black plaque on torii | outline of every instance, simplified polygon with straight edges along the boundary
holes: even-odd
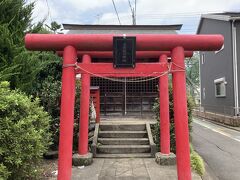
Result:
[[[136,48],[136,37],[130,37],[122,36],[124,37],[117,36],[115,37],[113,37],[113,60],[114,68],[134,68],[135,66]]]

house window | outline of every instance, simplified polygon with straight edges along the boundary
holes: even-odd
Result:
[[[205,54],[203,52],[201,55],[201,64],[204,64],[205,62]]]
[[[215,96],[218,97],[225,97],[226,95],[226,84],[225,77],[217,79],[214,80],[215,88]]]

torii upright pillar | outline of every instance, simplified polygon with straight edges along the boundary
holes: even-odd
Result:
[[[176,158],[175,154],[171,153],[170,152],[170,127],[169,108],[169,100],[168,73],[164,73],[159,79],[159,96],[160,120],[160,152],[157,152],[155,156],[156,158],[156,162],[161,165],[174,165],[176,162]],[[162,56],[161,54],[159,61],[162,63],[168,63],[167,55],[163,54]]]
[[[81,166],[83,165],[85,166],[90,165],[93,161],[93,154],[88,152],[88,140],[89,116],[90,96],[90,74],[86,72],[84,72],[81,77],[81,94],[80,101],[81,99],[80,108],[80,112],[79,129],[79,133],[78,150],[78,154],[74,154],[73,157],[73,165],[77,166]],[[82,62],[83,64],[87,64],[91,63],[91,57],[88,55],[83,55]]]
[[[160,114],[160,146],[161,150],[160,150],[162,154],[169,155],[170,153],[170,131],[169,108],[169,101],[168,82],[168,74],[169,73],[165,74],[159,78],[159,96]],[[167,63],[167,56],[165,55],[161,55],[160,58],[160,62],[165,63]]]
[[[189,133],[188,126],[188,114],[187,107],[186,84],[185,66],[184,61],[184,51],[183,47],[175,47],[172,51],[172,55],[173,71],[172,75],[173,91],[174,114],[175,133],[176,139],[176,150],[177,164],[178,180],[191,180],[190,157]]]
[[[60,125],[60,131],[59,148],[58,173],[58,180],[70,180],[71,178],[72,166],[72,151],[73,135],[74,113],[75,91],[75,67],[73,66],[76,62],[77,54],[77,52],[75,48],[71,46],[68,46],[64,48],[63,59],[62,82],[62,91],[61,102]]]

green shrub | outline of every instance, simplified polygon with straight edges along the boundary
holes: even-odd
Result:
[[[174,119],[173,100],[172,88],[173,87],[169,86],[169,103],[170,123],[170,146],[171,152],[172,152],[176,153],[175,134],[174,123]],[[203,160],[198,154],[199,153],[195,152],[191,144],[190,145],[190,151],[191,165],[192,169],[196,171],[202,177],[205,171],[205,168]],[[160,146],[159,141],[160,143],[160,138],[159,133],[160,135],[159,121],[160,123],[159,116],[159,99],[157,98],[155,103],[154,104],[153,109],[155,113],[155,118],[157,119],[157,123],[152,126],[152,131],[155,144],[156,143],[157,148],[158,152],[160,150]],[[192,121],[192,111],[194,106],[194,102],[190,95],[187,97],[188,117],[188,122],[189,130],[191,133],[192,129],[191,123]]]
[[[52,134],[53,143],[52,144],[50,148],[52,150],[58,150],[59,140],[59,135],[60,115],[60,109],[61,103],[60,105],[61,99],[61,81],[56,79],[52,76],[48,76],[43,82],[41,85],[41,88],[37,91],[39,91],[38,95],[41,101],[42,106],[43,106],[45,111],[47,111],[52,118],[52,120],[50,124],[50,130]],[[78,134],[79,128],[80,108],[80,99],[81,83],[78,81],[76,81],[76,90],[74,116],[74,130],[73,149],[77,151],[78,143]]]
[[[4,166],[1,162],[0,164],[0,180],[2,180],[6,179],[10,176],[10,172],[7,170],[6,166]]]
[[[172,88],[173,87],[169,86],[169,105],[170,123],[170,148],[171,152],[176,152],[175,135],[174,122],[174,118],[173,99],[173,95]],[[152,126],[152,130],[154,142],[156,143],[157,149],[159,152],[160,148],[160,131],[159,124],[160,120],[159,115],[159,99],[157,98],[154,104],[153,109],[153,110],[155,114],[155,118],[157,119],[157,123],[156,124]],[[192,121],[192,112],[194,104],[194,103],[191,97],[189,95],[187,98],[188,116],[188,123],[190,133],[192,129],[191,123]]]
[[[17,180],[20,179],[32,179],[38,177],[39,173],[38,164],[42,158],[42,155],[47,149],[50,144],[50,137],[49,128],[50,116],[39,105],[39,99],[32,99],[28,97],[23,93],[17,90],[9,90],[9,82],[0,82],[0,173],[0,177]]]
[[[52,136],[52,142],[53,142],[50,148],[53,150],[57,150],[59,139],[59,122],[60,112],[61,92],[61,81],[56,80],[51,76],[50,76],[46,78],[42,85],[41,91],[40,89],[38,95],[41,101],[41,105],[43,106],[45,111],[47,111],[52,118],[52,120],[50,123],[50,129]]]
[[[201,157],[197,152],[193,151],[192,151],[190,155],[191,161],[191,165],[192,169],[196,171],[196,173],[197,173],[201,176],[203,176],[205,172],[205,168],[203,159]]]

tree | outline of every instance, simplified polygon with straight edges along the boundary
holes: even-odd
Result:
[[[0,4],[0,60],[0,80],[10,80],[11,76],[15,75],[20,73],[16,70],[19,66],[19,64],[15,64],[14,65],[13,60],[15,56],[19,51],[23,45],[23,38],[25,30],[30,26],[31,14],[34,5],[33,3],[26,5],[24,0],[3,0]]]
[[[26,30],[32,26],[31,24],[31,20],[32,12],[34,7],[34,3],[32,3],[26,4],[26,0],[2,0],[0,4],[0,25],[5,27],[6,28],[7,28],[11,35],[11,38],[14,44],[18,45],[23,43],[22,37],[24,36]]]
[[[197,53],[195,53],[192,58],[188,58],[185,62],[186,62],[186,71],[187,75],[191,80],[194,84],[199,85],[199,54]]]
[[[10,81],[11,87],[12,89],[17,88],[29,94],[33,94],[36,89],[37,84],[40,79],[41,83],[43,80],[39,74],[43,71],[47,71],[48,67],[52,68],[50,64],[60,64],[60,58],[54,54],[50,52],[31,52],[26,50],[24,46],[24,36],[26,32],[37,33],[52,33],[52,31],[46,30],[43,26],[43,21],[38,23],[35,25],[31,25],[31,20],[32,12],[34,7],[34,3],[26,4],[26,0],[2,0],[0,7],[0,70],[0,80],[2,81],[6,80]],[[51,25],[53,32],[57,31],[61,26],[54,22]]]
[[[197,53],[195,53],[192,58],[189,58],[185,61],[186,65],[186,73],[187,79],[186,79],[188,87],[190,93],[194,98],[197,95],[199,95],[199,88],[200,84],[199,73],[199,54]]]
[[[46,23],[46,25],[49,29],[55,33],[57,33],[58,30],[62,30],[60,29],[61,27],[62,26],[55,21],[51,22],[51,24],[49,27]]]
[[[60,58],[52,52],[35,52],[26,50],[24,44],[24,37],[26,33],[55,33],[62,27],[56,22],[52,22],[49,29],[44,28],[44,20],[43,20],[35,25],[32,25],[31,19],[34,3],[29,3],[27,4],[25,0],[2,0],[0,3],[0,72],[0,81],[9,81],[11,89],[19,89],[28,95],[32,95],[34,97],[40,97],[40,102],[44,107],[44,108],[52,117],[50,125],[54,140],[58,138],[59,111],[59,107],[61,84],[61,70],[62,70]],[[58,141],[54,141],[55,145],[57,145]]]
[[[176,152],[175,135],[174,115],[173,98],[173,92],[172,87],[173,86],[169,85],[169,109],[170,127],[170,146],[171,152]],[[155,120],[156,118],[157,122],[152,128],[154,142],[156,143],[157,148],[158,152],[160,148],[160,120],[161,122],[160,115],[160,111],[159,100],[157,97],[156,100],[153,106],[153,110],[155,115]],[[192,113],[194,105],[194,104],[193,100],[191,96],[187,96],[187,100],[188,116],[188,122],[189,132],[193,131],[192,130],[192,124],[191,126],[192,120]]]

